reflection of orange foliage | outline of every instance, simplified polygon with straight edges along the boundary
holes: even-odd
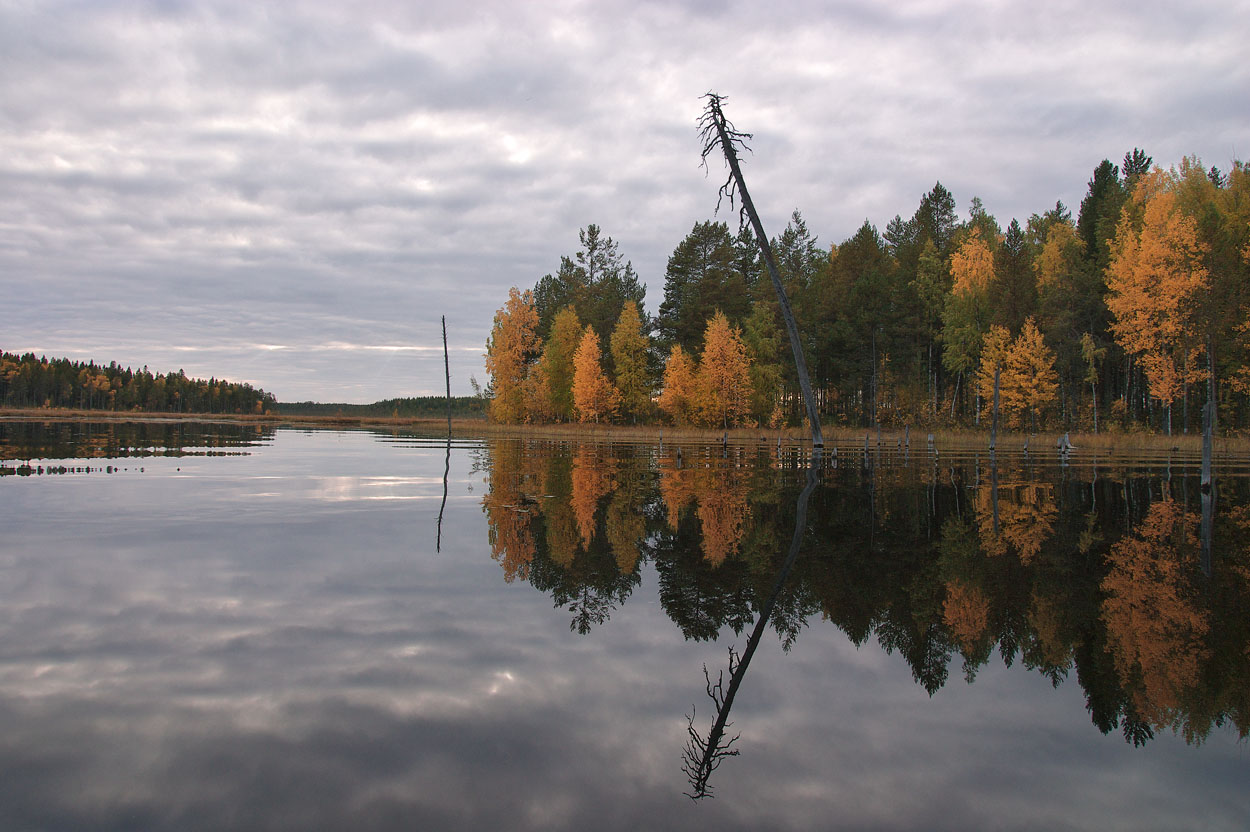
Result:
[[[594,446],[586,445],[580,447],[574,460],[572,474],[572,492],[571,503],[576,519],[583,546],[589,548],[594,535],[596,525],[595,521],[599,500],[611,490],[614,468],[609,461],[602,459],[596,452]]]
[[[605,526],[608,541],[621,574],[628,574],[634,572],[639,556],[638,542],[646,533],[645,517],[638,511],[628,489],[622,488],[614,493],[609,504]]]
[[[681,512],[694,500],[697,488],[695,469],[663,466],[661,470],[660,489],[666,512],[669,526],[674,532],[678,528]]]
[[[738,469],[702,467],[678,468],[663,467],[660,485],[661,494],[666,508],[670,528],[677,530],[681,512],[692,502],[697,502],[697,515],[700,521],[703,539],[704,557],[717,566],[734,552],[744,533],[749,512],[747,498],[748,488],[743,471]]]
[[[1001,528],[1004,536],[1016,549],[1022,564],[1028,565],[1044,543],[1052,536],[1057,513],[1051,485],[1030,484],[1016,489],[1013,501],[1008,502],[1005,507],[1000,498]]]
[[[579,545],[579,535],[577,519],[574,511],[567,501],[556,499],[544,500],[543,506],[548,550],[551,559],[560,565],[567,567],[574,561]]]
[[[1052,486],[1036,483],[1007,485],[1000,484],[998,492],[998,534],[994,532],[992,487],[987,484],[977,489],[975,497],[978,528],[983,549],[988,556],[1005,555],[1009,547],[1014,548],[1022,564],[1027,566],[1053,533],[1057,513]]]
[[[1063,637],[1064,622],[1069,612],[1059,600],[1039,595],[1035,587],[1028,615],[1029,625],[1035,634],[1041,658],[1045,667],[1066,669],[1070,666],[1071,652]]]
[[[745,530],[745,522],[748,510],[745,488],[739,483],[734,483],[730,472],[718,471],[704,478],[705,484],[699,495],[698,515],[700,519],[703,536],[704,556],[714,566],[719,565],[735,550]]]
[[[1203,613],[1196,607],[1187,587],[1187,577],[1194,567],[1197,518],[1172,501],[1166,500],[1152,504],[1139,530],[1112,545],[1109,554],[1111,569],[1101,586],[1108,596],[1104,603],[1102,617],[1107,626],[1109,647],[1122,683],[1131,692],[1137,712],[1157,727],[1174,726],[1180,719],[1181,696],[1198,683],[1200,666],[1210,652],[1202,645],[1209,626]]]
[[[973,653],[988,629],[989,619],[989,602],[978,587],[968,585],[958,580],[953,580],[948,583],[943,612],[944,621],[965,655]]]
[[[483,498],[483,510],[487,515],[492,558],[500,562],[505,572],[505,581],[510,582],[519,577],[524,580],[536,551],[531,529],[529,508],[523,504],[522,482],[523,477],[521,448],[517,443],[499,443],[494,446],[488,492]]]

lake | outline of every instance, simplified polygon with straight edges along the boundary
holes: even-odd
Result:
[[[1204,499],[1194,457],[998,452],[953,447],[844,445],[813,469],[798,444],[660,445],[424,438],[397,432],[299,430],[215,424],[0,422],[0,826],[6,829],[544,829],[1245,829],[1250,803],[1250,464],[1219,459],[1213,499]]]

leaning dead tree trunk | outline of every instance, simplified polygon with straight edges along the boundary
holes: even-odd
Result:
[[[450,377],[446,327],[445,316],[442,316],[442,330],[445,364],[446,394],[446,409],[448,436],[450,440],[451,431],[452,409],[450,386]]]
[[[797,374],[811,428],[813,446],[819,448],[823,447],[820,419],[797,327],[789,301],[782,285],[775,258],[759,217],[747,190],[740,166],[737,147],[749,149],[745,142],[753,135],[735,130],[733,125],[723,115],[722,106],[726,98],[710,91],[704,97],[708,102],[699,121],[700,137],[703,142],[702,158],[705,168],[708,156],[719,147],[732,173],[719,190],[718,209],[722,198],[729,197],[731,207],[736,194],[741,201],[740,218],[746,217],[752,226],[779,302],[780,310],[786,326],[795,362]]]

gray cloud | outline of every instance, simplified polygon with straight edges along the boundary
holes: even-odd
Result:
[[[694,127],[699,95],[711,88],[730,95],[730,117],[757,137],[746,171],[767,226],[776,234],[797,206],[826,245],[847,238],[865,218],[882,227],[895,213],[907,216],[938,178],[966,205],[976,195],[1004,223],[1064,202],[1075,209],[1096,163],[1140,145],[1166,165],[1189,153],[1225,167],[1245,130],[1247,71],[1241,57],[1250,27],[1245,3],[1213,2],[1179,9],[1135,4],[844,4],[654,3],[269,5],[190,3],[41,4],[0,10],[0,214],[0,287],[7,299],[4,345],[163,368],[164,344],[193,344],[210,356],[193,372],[251,380],[287,399],[360,400],[439,391],[441,378],[426,365],[397,363],[361,374],[361,365],[289,354],[283,363],[230,345],[266,343],[436,346],[439,315],[448,316],[456,392],[467,393],[470,373],[484,380],[479,350],[509,286],[530,286],[576,248],[577,229],[594,221],[612,235],[649,285],[649,306],[659,304],[666,258],[694,222],[712,214],[721,170],[699,171]],[[120,329],[136,350],[86,356],[71,351],[111,343],[95,334]]]

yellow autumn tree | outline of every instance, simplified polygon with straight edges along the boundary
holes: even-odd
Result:
[[[1107,306],[1114,318],[1110,328],[1123,350],[1140,358],[1151,394],[1167,408],[1167,431],[1171,434],[1171,405],[1184,391],[1184,385],[1201,377],[1197,355],[1201,347],[1199,322],[1195,320],[1202,296],[1209,288],[1209,274],[1203,262],[1207,247],[1199,241],[1196,222],[1179,208],[1174,175],[1157,168],[1140,181],[1118,222],[1107,273]]]
[[[580,421],[598,423],[612,418],[619,410],[620,394],[608,379],[602,367],[600,341],[592,326],[587,325],[574,357],[573,397],[575,410]]]
[[[998,325],[992,325],[984,337],[976,379],[976,392],[987,407],[992,409],[995,377],[995,371],[999,370],[1000,380],[1000,395],[1002,382],[1001,373],[1005,368],[1012,341],[1009,331],[1005,327]]]
[[[615,370],[615,383],[621,397],[621,406],[625,415],[632,417],[635,422],[639,416],[646,415],[651,405],[651,386],[647,364],[647,355],[649,348],[649,340],[643,332],[637,303],[626,300],[616,326],[610,337],[610,350]]]
[[[950,268],[953,284],[942,311],[943,330],[940,337],[944,343],[943,365],[961,377],[975,368],[984,335],[988,328],[990,314],[989,289],[995,275],[993,253],[977,228],[950,259]]]
[[[696,418],[697,408],[697,366],[694,360],[682,350],[680,345],[675,344],[671,349],[670,354],[665,366],[662,391],[658,401],[659,408],[670,417],[675,425],[682,426],[688,425]]]
[[[547,373],[541,358],[531,366],[522,384],[523,422],[545,422],[556,418],[551,406]]]
[[[531,290],[521,292],[514,286],[503,308],[496,312],[485,356],[485,366],[492,379],[493,394],[488,411],[491,420],[500,423],[519,423],[526,417],[525,385],[531,366],[541,350],[541,340],[537,335],[538,315]]]
[[[556,313],[540,361],[550,417],[560,421],[571,421],[575,415],[573,395],[574,357],[583,333],[582,325],[573,306],[569,305]]]
[[[1055,368],[1055,355],[1047,346],[1032,317],[1028,317],[1008,353],[1000,386],[1004,407],[1014,423],[1021,424],[1030,416],[1036,430],[1036,415],[1040,409],[1056,400],[1058,392],[1058,377]]]
[[[701,419],[706,424],[727,428],[739,423],[749,415],[752,389],[750,371],[750,359],[738,328],[732,327],[723,313],[717,311],[707,323],[704,338],[704,347],[697,378],[698,408]]]

